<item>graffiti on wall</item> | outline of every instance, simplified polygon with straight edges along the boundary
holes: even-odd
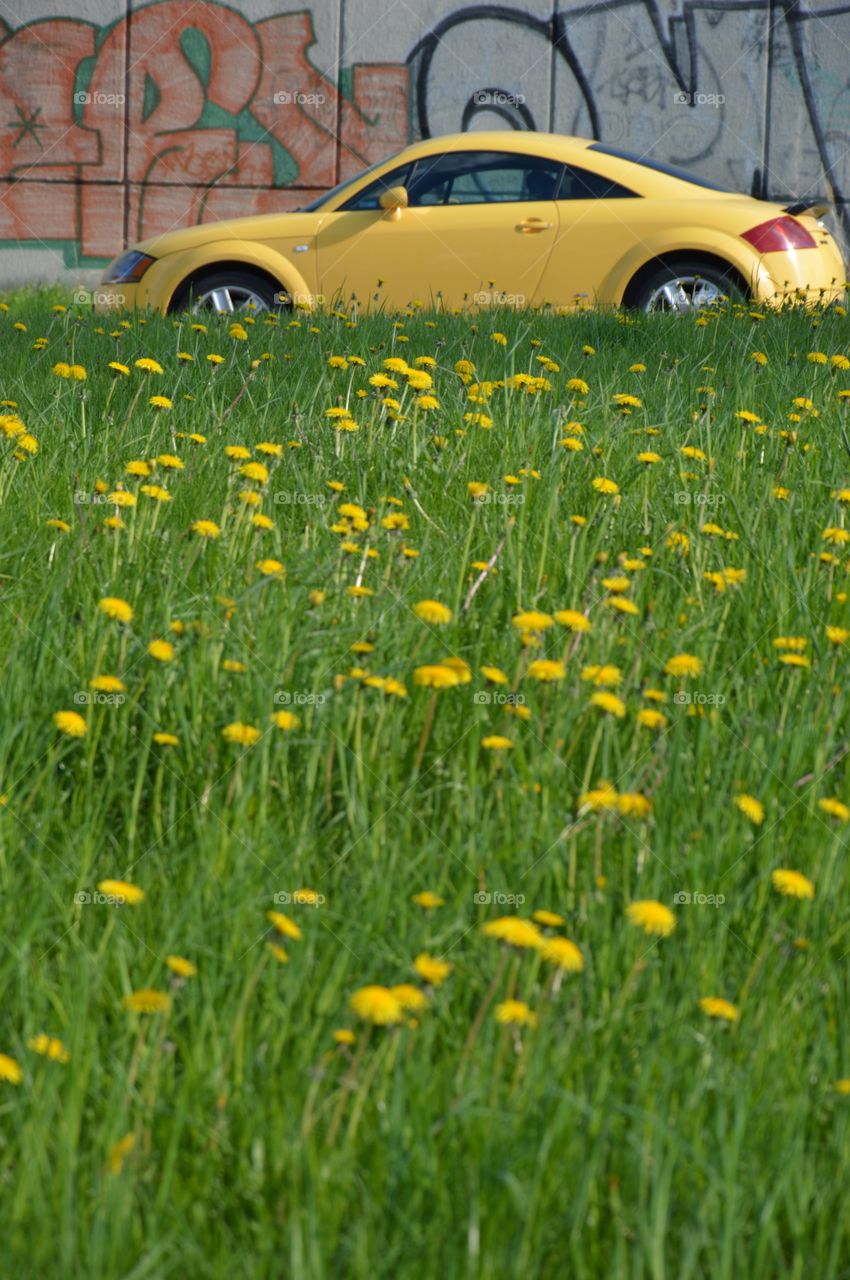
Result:
[[[303,11],[252,22],[229,7],[206,0],[187,6],[180,0],[162,0],[104,29],[77,19],[57,18],[30,23],[3,35],[0,56],[0,241],[67,242],[69,237],[83,259],[111,256],[121,244],[170,228],[208,220],[295,207],[392,151],[407,137],[407,68],[399,65],[354,65],[335,81],[316,68],[309,57],[315,37],[310,13]]]
[[[654,0],[599,0],[539,18],[504,4],[478,4],[456,9],[419,40],[409,56],[414,127],[421,137],[489,123],[589,136],[692,169],[731,187],[771,199],[826,199],[835,205],[839,229],[850,242],[850,59],[850,3],[805,8],[795,0],[683,0],[669,16]],[[484,88],[451,72],[481,46],[499,50],[497,79]]]
[[[320,69],[314,57],[318,16],[308,9],[251,20],[249,0],[239,10],[216,0],[157,0],[107,25],[61,16],[0,28],[0,247],[61,246],[69,264],[101,261],[126,243],[175,227],[226,217],[293,208],[419,136],[486,127],[540,129],[591,136],[697,170],[727,185],[769,197],[830,199],[850,241],[850,63],[850,2],[808,10],[794,0],[676,0],[676,8],[663,13],[657,0],[614,0],[546,10],[545,18],[508,4],[461,5],[423,30],[412,30],[401,59],[381,61],[380,23],[370,43],[371,60]],[[339,25],[343,0],[323,0]]]

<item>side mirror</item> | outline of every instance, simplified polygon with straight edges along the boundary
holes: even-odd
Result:
[[[381,209],[386,211],[391,218],[396,218],[400,216],[401,210],[408,207],[408,194],[404,185],[386,189],[379,197],[379,205]]]

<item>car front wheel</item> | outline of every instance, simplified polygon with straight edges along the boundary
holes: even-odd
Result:
[[[211,312],[226,313],[269,310],[287,306],[288,295],[262,276],[246,271],[215,271],[200,276],[178,290],[169,310],[189,309],[195,313]]]
[[[643,278],[634,290],[627,304],[646,312],[660,312],[687,313],[717,305],[726,300],[740,301],[742,294],[733,276],[716,266],[695,260],[659,266],[655,271]]]

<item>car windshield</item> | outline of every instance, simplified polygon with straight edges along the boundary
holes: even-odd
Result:
[[[313,201],[306,205],[299,207],[298,211],[310,212],[317,211],[325,206],[325,204],[341,194],[365,177],[372,173],[390,161],[402,152],[396,152],[338,184],[330,190],[324,192]]]
[[[602,154],[621,159],[639,166],[650,169],[703,188],[725,192],[730,192],[729,188],[674,166],[626,150],[600,143],[593,143],[586,149]]]

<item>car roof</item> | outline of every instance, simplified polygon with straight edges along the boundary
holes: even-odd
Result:
[[[591,145],[592,140],[573,136],[535,131],[494,130],[465,132],[434,136],[412,144],[402,153],[412,158],[440,151],[469,150],[494,151],[510,151],[563,158],[568,154],[586,150]]]

